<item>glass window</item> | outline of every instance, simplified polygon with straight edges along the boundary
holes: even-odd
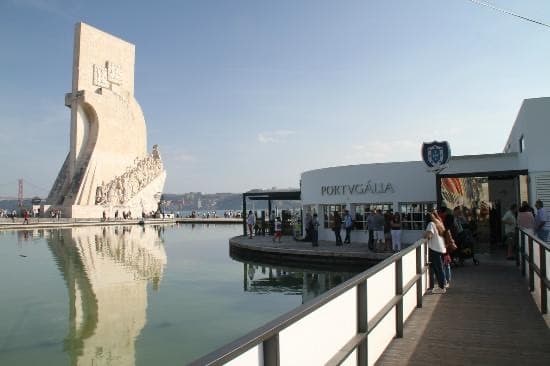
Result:
[[[393,211],[393,203],[366,203],[364,204],[356,204],[352,205],[352,212],[355,212],[354,223],[354,229],[359,230],[368,230],[367,219],[373,209],[375,211],[380,209],[384,214],[388,211]]]
[[[523,135],[522,135],[519,140],[519,149],[520,153],[524,151],[525,147],[525,140]]]
[[[425,216],[429,209],[435,207],[435,202],[420,202],[416,203],[399,203],[399,211],[402,216],[402,230],[424,230],[425,222]]]
[[[334,212],[338,212],[340,215],[342,219],[346,205],[342,204],[337,204],[335,205],[322,205],[324,228],[329,228],[331,227],[332,219],[333,221]]]

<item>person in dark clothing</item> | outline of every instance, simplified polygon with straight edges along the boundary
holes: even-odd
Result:
[[[312,226],[311,232],[312,236],[312,246],[316,247],[317,245],[318,247],[318,231],[319,223],[318,218],[316,213],[314,213],[313,216],[311,224]]]
[[[342,220],[340,214],[336,211],[333,216],[332,230],[335,232],[336,242],[336,246],[343,246],[342,241],[340,233],[342,224]]]

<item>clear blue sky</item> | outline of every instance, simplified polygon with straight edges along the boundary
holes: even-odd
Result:
[[[64,94],[70,91],[74,23],[82,21],[136,44],[136,97],[146,116],[149,146],[159,143],[168,174],[165,192],[241,192],[249,189],[298,186],[301,171],[327,166],[420,159],[420,146],[423,141],[447,139],[455,155],[501,152],[523,98],[550,96],[550,28],[534,25],[461,0],[263,1],[148,1],[0,0],[0,196],[17,196],[17,178],[26,180],[25,195],[46,196],[68,151],[70,111],[64,105]],[[493,0],[493,4],[550,23],[550,0]]]

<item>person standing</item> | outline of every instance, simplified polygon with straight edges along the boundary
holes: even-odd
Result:
[[[370,250],[374,250],[375,249],[374,242],[374,229],[373,231],[374,223],[374,219],[375,213],[373,209],[368,212],[364,214],[367,215],[366,219],[367,227],[369,234],[368,246]]]
[[[391,230],[392,246],[393,251],[397,252],[401,250],[401,233],[402,227],[400,214],[397,212],[395,212],[391,219],[390,226],[391,226]]]
[[[272,210],[269,217],[269,231],[270,235],[274,235],[275,224],[276,218],[276,214],[274,210]]]
[[[519,210],[517,218],[517,223],[519,228],[523,229],[527,229],[534,230],[535,226],[535,221],[534,216],[532,212],[532,209],[526,201],[524,201],[520,207]]]
[[[537,200],[535,206],[536,210],[535,223],[535,233],[541,240],[546,241],[548,236],[548,231],[545,227],[548,220],[546,212],[544,208],[543,202],[541,200]]]
[[[433,276],[435,275],[437,281],[438,287],[434,285],[432,293],[437,294],[441,294],[446,292],[445,285],[445,276],[443,272],[442,256],[446,251],[444,240],[440,235],[445,230],[441,222],[435,213],[429,212],[426,217],[428,222],[424,236],[427,240],[429,250],[430,274],[431,283],[434,284]]]
[[[312,217],[310,212],[307,212],[305,216],[304,223],[305,230],[306,234],[304,240],[305,241],[311,241],[312,239]]]
[[[252,239],[253,228],[255,224],[256,221],[254,213],[250,210],[246,220],[247,222],[248,227],[249,239]]]
[[[317,213],[314,213],[312,219],[312,246],[317,247],[318,245],[318,231],[319,223]]]
[[[374,247],[380,250],[385,247],[385,237],[384,232],[385,218],[380,209],[379,208],[373,218],[373,224],[374,240],[375,242]]]
[[[29,212],[26,210],[24,210],[24,214],[23,215],[24,219],[23,224],[29,224]]]
[[[517,209],[517,205],[513,203],[504,215],[501,220],[504,225],[504,242],[507,246],[507,260],[513,260],[514,258],[515,236],[515,232],[517,223],[516,219]]]
[[[344,221],[344,226],[346,233],[344,244],[350,244],[351,240],[350,239],[350,234],[353,227],[353,220],[349,212],[349,210],[345,210]]]
[[[278,217],[277,216],[275,223],[275,232],[272,241],[275,242],[277,238],[278,240],[279,244],[281,242],[282,234],[282,226],[281,219]]]
[[[342,224],[342,220],[340,215],[338,211],[335,211],[333,215],[333,219],[332,228],[335,234],[336,242],[336,246],[342,246],[342,241],[340,233]]]

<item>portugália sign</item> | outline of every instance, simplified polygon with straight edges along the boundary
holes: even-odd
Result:
[[[381,182],[377,183],[369,181],[365,182],[367,183],[353,184],[329,185],[321,187],[321,195],[325,196],[340,195],[367,194],[375,194],[394,193],[395,191],[391,183],[387,182]]]

